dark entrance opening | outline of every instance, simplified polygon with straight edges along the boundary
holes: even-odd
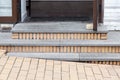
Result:
[[[80,20],[84,21],[88,20],[87,21],[92,19],[93,15],[93,0],[29,0],[29,6],[30,4],[29,10],[29,14],[31,21],[43,21],[48,20],[46,21],[51,21],[55,20],[55,21],[59,20],[62,21],[67,20],[71,20],[75,21],[76,20],[80,21]]]

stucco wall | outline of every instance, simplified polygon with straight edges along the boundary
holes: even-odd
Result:
[[[120,22],[120,0],[105,0],[105,8],[104,21],[105,24],[114,25],[115,25]]]

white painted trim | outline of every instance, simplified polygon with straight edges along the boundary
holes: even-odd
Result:
[[[27,16],[27,11],[25,11],[21,16],[21,22],[23,22]]]
[[[21,22],[23,22],[27,16],[26,4],[26,0],[21,0]]]

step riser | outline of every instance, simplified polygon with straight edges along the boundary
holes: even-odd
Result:
[[[96,47],[94,47],[90,46],[92,47],[88,46],[90,47],[85,46],[87,47],[77,46],[67,46],[69,47],[65,46],[64,47],[58,46],[0,46],[0,49],[7,50],[5,51],[12,52],[32,52],[47,53],[120,53],[120,47],[110,46],[105,46],[101,47],[103,46],[99,47],[100,46]]]
[[[13,33],[12,36],[13,39],[37,39],[46,40],[50,40],[53,39],[51,40],[56,39],[76,39],[91,40],[106,40],[107,38],[107,33]]]
[[[120,61],[86,61],[83,63],[88,63],[97,64],[101,64],[114,65],[120,65]]]

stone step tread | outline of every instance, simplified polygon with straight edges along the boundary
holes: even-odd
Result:
[[[120,61],[120,54],[119,53],[115,54],[117,53],[31,53],[17,52],[11,52],[7,53],[8,56],[12,56],[23,57],[27,57],[38,58],[47,59],[62,60],[78,61]]]
[[[18,40],[14,39],[16,40],[12,39],[1,39],[0,41],[0,45],[3,46],[120,46],[120,41],[118,40],[28,40],[20,39]]]
[[[86,26],[88,23],[82,22],[42,22],[38,23],[20,23],[16,24],[14,28],[13,27],[12,32],[16,32],[17,34],[17,32],[22,33],[97,33],[97,32],[106,33],[108,32],[106,27],[105,26],[99,27],[98,31],[96,32],[92,31],[94,30],[88,30],[87,31]]]

